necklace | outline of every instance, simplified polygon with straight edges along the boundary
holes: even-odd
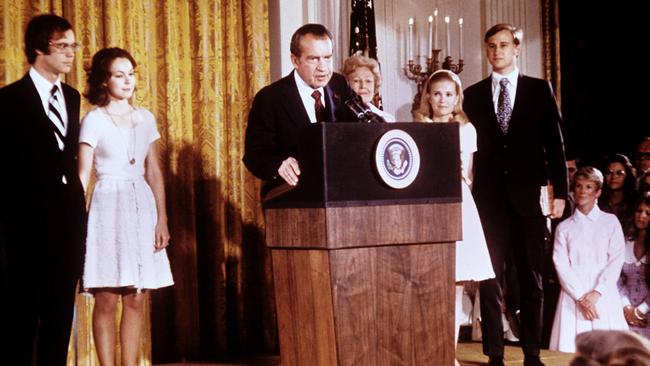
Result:
[[[129,150],[129,143],[128,138],[126,138],[125,145],[126,153],[129,164],[134,165],[136,161],[135,156],[136,139],[135,124],[133,117],[134,110],[132,106],[131,109],[128,113],[130,122],[131,130],[131,139],[132,143]],[[106,107],[103,107],[104,111],[109,117],[111,121],[121,134],[121,130],[113,118],[113,114],[109,113]],[[115,115],[121,117],[127,116],[125,115]]]

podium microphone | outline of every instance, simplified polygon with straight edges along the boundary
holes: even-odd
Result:
[[[355,94],[353,97],[345,101],[345,105],[352,111],[360,122],[371,123],[383,123],[387,122],[382,117],[371,111],[370,107],[362,101],[361,97]]]

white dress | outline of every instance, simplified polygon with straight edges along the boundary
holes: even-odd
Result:
[[[595,205],[589,214],[585,215],[576,209],[573,215],[559,224],[556,230],[553,252],[553,259],[562,289],[559,297],[552,328],[549,349],[575,353],[575,336],[580,333],[597,329],[606,330],[627,330],[628,326],[623,313],[623,307],[617,286],[617,282],[624,262],[624,248],[625,242],[620,223],[615,215],[603,212]],[[599,319],[587,320],[577,306],[576,301],[592,290],[597,291],[602,295],[596,304],[596,309]]]
[[[157,220],[157,212],[153,192],[144,177],[145,170],[144,161],[151,143],[160,138],[153,114],[145,109],[138,109],[132,113],[136,124],[135,131],[130,127],[118,128],[102,110],[95,108],[83,118],[80,133],[80,142],[87,144],[94,148],[94,165],[97,177],[89,207],[83,285],[85,289],[104,287],[132,287],[136,289],[154,289],[171,285],[173,281],[166,250],[154,252],[155,228]],[[135,164],[129,164],[130,158],[135,158]]]
[[[479,215],[469,187],[471,183],[468,170],[469,165],[469,161],[473,153],[477,151],[477,136],[475,128],[471,123],[460,124],[459,132],[460,140],[462,181],[462,203],[461,207],[462,215],[462,241],[458,241],[456,245],[456,281],[469,281],[467,280],[479,281],[495,277]]]

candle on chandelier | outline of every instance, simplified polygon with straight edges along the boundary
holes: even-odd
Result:
[[[459,18],[459,59],[463,59],[463,18],[461,18],[463,17]]]
[[[451,48],[450,35],[449,26],[450,18],[449,16],[445,16],[444,21],[445,21],[446,39],[446,54],[447,56],[451,56]]]
[[[433,35],[433,16],[430,15],[428,18],[428,49],[427,53],[429,59],[430,58],[432,57],[432,51],[433,45],[432,41]]]
[[[437,7],[434,11],[434,41],[433,48],[435,49],[439,49],[438,46],[438,11]]]
[[[414,18],[409,18],[408,21],[408,30],[407,47],[407,51],[408,61],[410,61],[414,60],[413,53],[413,44],[412,46],[413,38]]]

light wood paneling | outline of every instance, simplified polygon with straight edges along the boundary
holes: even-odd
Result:
[[[274,229],[266,231],[266,240],[269,247],[327,248],[331,249],[372,245],[389,245],[411,243],[451,242],[461,239],[460,214],[460,203],[444,204],[396,205],[351,207],[268,209],[264,211],[267,227]]]
[[[337,358],[334,331],[334,324],[328,252],[321,250],[277,250],[272,250],[277,318],[280,337],[280,352],[283,365],[310,365],[317,366],[336,365]]]
[[[332,278],[339,358],[339,365],[452,365],[454,357],[453,321],[454,317],[453,268],[454,244],[439,244],[375,247],[331,251]]]

